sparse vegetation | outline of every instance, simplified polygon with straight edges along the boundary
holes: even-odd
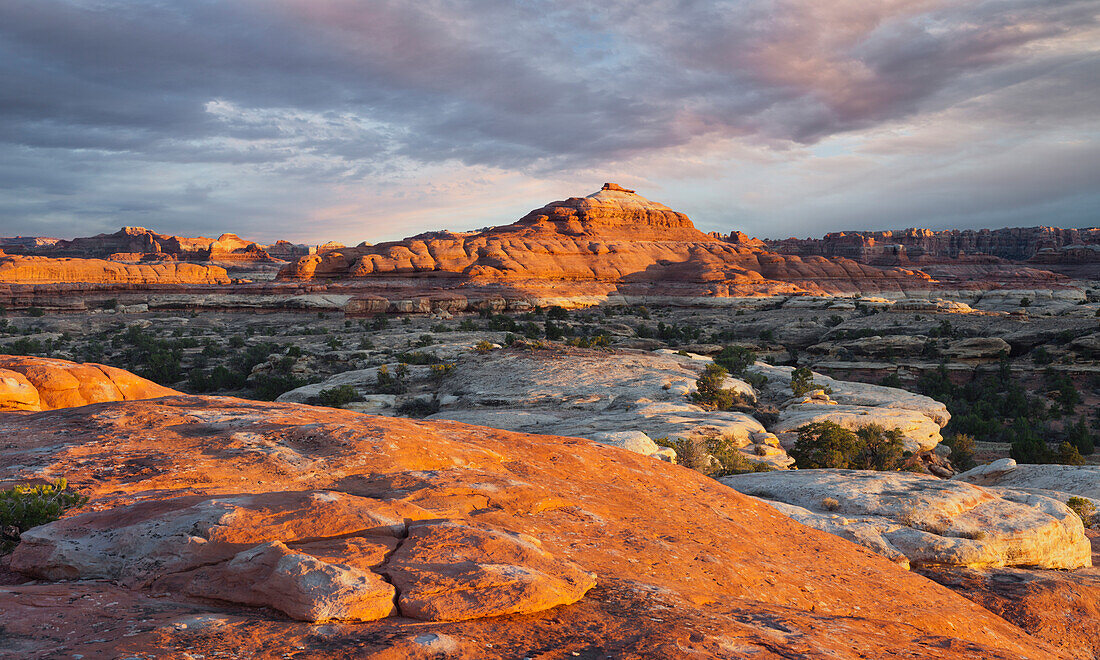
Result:
[[[809,368],[805,367],[799,367],[793,370],[791,377],[790,386],[793,393],[796,397],[804,396],[815,389],[813,374]]]
[[[800,469],[829,468],[842,468],[886,471],[899,469],[904,453],[901,432],[896,429],[886,429],[878,425],[867,425],[854,432],[833,422],[825,421],[806,425],[798,429],[798,439],[789,453]]]
[[[1086,527],[1091,527],[1097,523],[1096,508],[1093,502],[1088,499],[1081,497],[1075,496],[1069,498],[1066,503],[1069,508],[1078,516]]]
[[[18,543],[21,534],[30,529],[59,519],[64,512],[87,502],[87,497],[77,492],[68,489],[67,481],[63,477],[51,483],[31,486],[17,486],[0,492],[0,554],[9,554]]]
[[[321,390],[318,395],[318,403],[323,406],[338,408],[342,408],[349,403],[363,400],[363,398],[353,386],[348,384],[344,384],[336,387]]]

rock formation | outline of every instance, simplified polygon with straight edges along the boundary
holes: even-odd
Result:
[[[1041,227],[934,231],[926,229],[907,229],[899,231],[863,231],[830,233],[819,239],[789,239],[765,241],[771,250],[785,254],[807,256],[842,257],[869,264],[896,265],[931,263],[948,260],[988,257],[1013,261],[1031,261],[1044,264],[1069,263],[1095,263],[1100,260],[1100,228],[1078,229]]]
[[[416,422],[292,404],[257,403],[222,397],[183,397],[117,402],[24,415],[0,415],[0,484],[63,474],[91,500],[59,521],[31,529],[11,557],[11,568],[41,581],[0,586],[1,650],[22,657],[111,657],[139,655],[284,657],[288,651],[310,657],[532,657],[541,653],[625,657],[847,656],[881,651],[931,658],[1052,658],[1058,652],[973,603],[851,543],[792,522],[773,509],[692,471],[590,441],[520,434],[448,422]]]
[[[218,266],[184,263],[126,264],[98,259],[66,258],[56,258],[33,256],[0,256],[0,283],[17,284],[43,284],[76,283],[147,285],[168,284],[228,284],[230,280],[225,269]]]
[[[162,386],[124,370],[109,366],[89,363],[83,364],[58,359],[22,356],[0,355],[0,411],[40,411],[79,406],[101,402],[146,399],[180,394],[179,392]]]
[[[720,481],[741,492],[770,500],[779,511],[802,523],[856,542],[905,566],[918,565],[986,567],[1017,566],[1069,569],[1091,566],[1092,549],[1079,517],[1060,501],[1047,496],[1014,490],[988,488],[911,473],[846,470],[798,470],[722,477]]]
[[[738,296],[927,289],[932,285],[929,277],[909,270],[873,268],[847,259],[799,258],[766,251],[739,232],[726,239],[698,232],[686,216],[611,183],[592,195],[556,202],[531,212],[514,224],[468,233],[432,232],[396,242],[334,250],[300,259],[280,272],[280,280],[336,280],[369,290],[373,285],[383,298],[393,298],[393,290],[412,289],[421,294],[444,289],[451,295],[486,286],[537,298],[624,295],[668,295],[674,297]]]

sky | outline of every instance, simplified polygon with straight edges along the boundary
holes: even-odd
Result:
[[[110,0],[5,0],[0,3],[0,235],[84,236],[136,225],[171,234],[215,236],[228,231],[259,242],[380,242],[435,229],[465,230],[508,223],[553,200],[586,195],[612,180],[689,215],[700,229],[781,238],[855,229],[964,228],[1047,225],[1100,226],[1100,0],[653,0],[649,2],[561,0],[178,0],[118,2]]]

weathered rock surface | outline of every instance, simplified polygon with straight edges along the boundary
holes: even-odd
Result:
[[[937,567],[919,569],[920,573],[970,599],[1065,652],[1070,657],[1085,660],[1093,660],[1100,655],[1100,569],[1086,568],[1069,571],[1055,571],[1013,568],[979,569]],[[1100,534],[1090,532],[1095,550],[1100,550]],[[1099,558],[1094,551],[1094,563]]]
[[[78,406],[99,402],[145,399],[180,394],[175,391],[121,369],[93,363],[82,364],[58,359],[22,356],[0,355],[0,410],[39,411]]]
[[[42,577],[87,576],[82,582],[38,582],[0,587],[1,651],[23,658],[218,655],[281,658],[290,650],[310,657],[527,657],[543,652],[620,657],[779,657],[776,649],[809,657],[881,651],[931,658],[1051,658],[1058,652],[966,600],[845,541],[803,526],[695,472],[587,441],[520,434],[443,422],[415,422],[298,405],[259,403],[220,397],[173,397],[0,417],[0,483],[61,474],[92,498],[86,507],[57,522],[33,530],[12,559],[19,570]],[[397,615],[350,625],[299,622],[250,605],[270,605],[302,619],[368,619],[385,612],[387,587],[376,579],[398,587]],[[415,627],[407,616],[425,617]]]
[[[98,259],[56,258],[32,256],[0,256],[0,283],[36,284],[79,283],[152,285],[157,284],[228,284],[230,280],[225,269],[217,266],[185,263],[127,264]]]
[[[1046,568],[1075,568],[1091,566],[1092,549],[1079,518],[1060,501],[1040,495],[1015,490],[986,488],[912,473],[847,470],[801,470],[722,477],[720,481],[743,493],[769,499],[777,509],[804,524],[857,542],[903,565],[994,566],[1034,566]]]
[[[790,382],[794,368],[773,366],[758,362],[747,370],[764,375],[768,379],[763,388],[770,396],[782,401],[779,419],[770,429],[777,433],[792,432],[807,424],[829,420],[851,430],[874,424],[901,431],[906,450],[914,452],[931,450],[943,440],[940,430],[951,418],[943,404],[928,397],[889,387],[837,380],[817,373],[813,374],[814,386],[828,389],[828,394],[820,392],[811,397],[793,397]]]
[[[954,476],[954,480],[985,486],[993,486],[1017,489],[1037,489],[1049,491],[1067,493],[1100,501],[1100,466],[1076,466],[1052,464],[1017,464],[1012,458],[999,460],[987,465],[982,465]]]

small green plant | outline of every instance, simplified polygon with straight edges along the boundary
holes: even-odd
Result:
[[[21,534],[29,529],[57,520],[64,512],[87,502],[88,498],[80,493],[68,489],[67,482],[63,477],[49,484],[33,486],[17,486],[0,492],[0,554],[9,554],[18,543]]]
[[[1081,497],[1075,496],[1069,498],[1066,503],[1069,508],[1080,518],[1085,527],[1091,527],[1096,521],[1096,507],[1091,500]]]
[[[340,408],[349,403],[363,400],[363,398],[353,386],[348,384],[344,384],[336,387],[321,390],[318,395],[318,400],[321,405],[329,407]]]
[[[28,316],[33,317],[40,317],[44,316],[45,312],[43,308],[35,306],[32,306],[27,308],[26,312]]]
[[[483,354],[489,353],[493,348],[493,344],[486,340],[481,340],[474,346],[474,350],[478,353]]]
[[[430,369],[432,379],[439,383],[441,381],[454,370],[456,364],[450,363],[444,363],[440,364],[431,364]]]
[[[741,403],[741,396],[731,389],[722,388],[728,374],[724,368],[716,364],[710,363],[696,381],[697,390],[692,397],[694,402],[708,408],[719,410],[730,410]]]
[[[815,385],[813,379],[813,374],[809,368],[805,367],[797,367],[792,373],[790,384],[790,388],[796,397],[804,396],[814,389]]]
[[[974,454],[975,448],[975,440],[971,435],[959,433],[945,439],[943,443],[952,450],[950,456],[952,466],[959,471],[964,471],[969,470],[977,465]]]
[[[1025,308],[1030,307],[1032,303],[1031,299],[1027,297],[1022,297],[1019,303],[1019,307]]]
[[[725,346],[719,354],[714,357],[714,362],[725,369],[732,374],[739,375],[743,374],[746,368],[751,365],[757,360],[756,352],[740,346]]]
[[[378,369],[376,376],[376,388],[380,393],[395,394],[401,394],[407,392],[407,386],[406,379],[409,373],[408,365],[403,363],[399,363],[392,373],[387,365],[381,365]]]

